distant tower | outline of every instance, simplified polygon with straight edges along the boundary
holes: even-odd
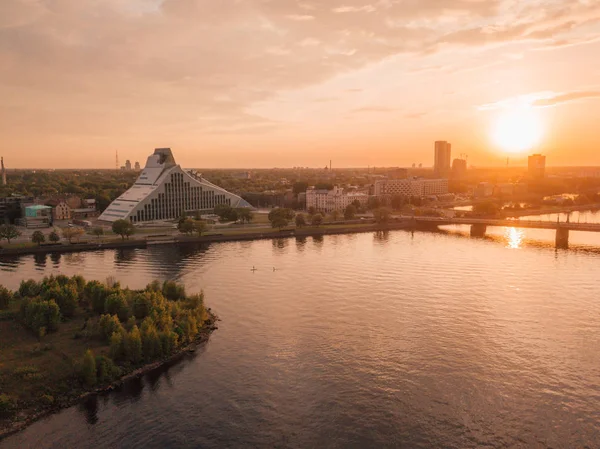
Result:
[[[136,161],[135,163],[135,167],[134,165],[136,171],[140,171],[141,170],[140,165],[140,163]]]
[[[132,165],[130,161],[131,160],[126,160],[125,166],[125,170],[128,171],[130,171],[132,169]]]
[[[4,157],[0,158],[1,167],[2,181],[2,185],[6,186],[7,184],[6,172],[4,164],[3,158]]]
[[[116,150],[116,163],[115,167],[118,172],[119,170],[119,163],[118,150]]]

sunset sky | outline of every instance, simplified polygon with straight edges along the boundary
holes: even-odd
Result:
[[[600,1],[596,0],[173,0],[0,0],[0,152],[9,168],[114,167],[116,149],[123,165],[126,159],[143,163],[154,147],[171,146],[178,162],[187,167],[262,167],[325,166],[331,158],[336,167],[433,165],[433,141],[451,140],[454,158],[465,152],[474,166],[504,165],[509,154],[513,164],[522,164],[528,152],[544,152],[550,165],[600,165]],[[516,138],[516,143],[535,142],[532,149],[509,147]]]

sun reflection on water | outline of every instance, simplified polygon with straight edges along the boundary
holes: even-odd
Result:
[[[522,229],[510,228],[506,228],[505,233],[505,237],[507,241],[507,247],[513,249],[520,249],[523,241],[524,236],[524,232]]]

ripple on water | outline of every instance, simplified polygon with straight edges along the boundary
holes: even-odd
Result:
[[[557,252],[546,244],[531,244],[532,231],[527,229],[515,251],[503,231],[491,239],[471,239],[452,233],[418,233],[396,232],[177,247],[169,247],[16,258],[0,261],[0,282],[14,289],[21,278],[39,278],[50,273],[81,274],[92,280],[113,276],[131,288],[139,288],[156,278],[180,280],[190,292],[204,289],[207,303],[223,318],[218,330],[202,350],[173,366],[127,386],[123,391],[65,410],[0,443],[1,447],[361,447],[596,447],[600,439],[597,403],[600,398],[600,304],[596,294],[600,253],[589,247]]]

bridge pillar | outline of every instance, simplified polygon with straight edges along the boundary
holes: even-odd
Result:
[[[569,229],[562,228],[558,228],[556,231],[556,247],[558,248],[567,249],[569,245]]]
[[[484,237],[486,233],[487,229],[487,225],[483,224],[474,224],[472,225],[471,226],[470,233],[471,237]]]

